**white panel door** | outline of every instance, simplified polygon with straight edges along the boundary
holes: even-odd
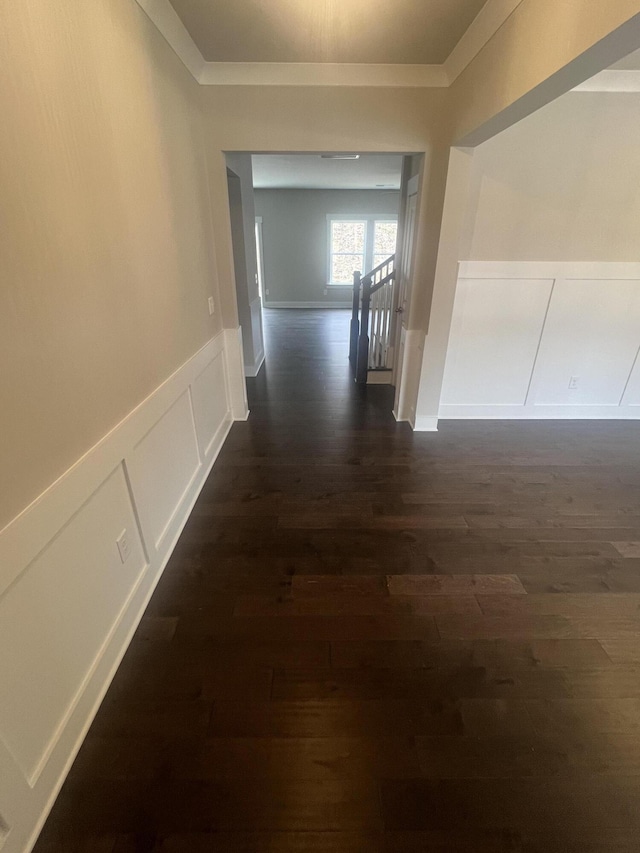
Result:
[[[537,405],[619,405],[627,384],[640,343],[640,282],[635,280],[558,280],[555,287],[540,348],[532,389],[532,398]]]
[[[457,290],[442,393],[442,404],[471,405],[524,405],[526,398],[546,313],[553,284],[553,280],[521,279],[460,279]]]

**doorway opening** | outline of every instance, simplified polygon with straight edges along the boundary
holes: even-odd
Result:
[[[272,353],[264,343],[264,332],[289,325],[309,330],[314,315],[320,327],[331,330],[326,352],[335,354],[334,342],[341,328],[346,339],[340,355],[351,384],[387,385],[391,396],[389,407],[395,411],[402,377],[403,338],[409,311],[422,155],[386,154],[227,154],[232,235],[239,319],[242,332],[246,377],[257,377],[266,355],[266,373]],[[350,369],[347,360],[352,350],[353,318],[357,318],[359,347],[366,351],[364,370],[357,371],[354,359]],[[370,301],[364,299],[367,276],[372,276]],[[365,308],[369,315],[366,329],[363,321]],[[330,322],[323,314],[335,312]],[[316,377],[322,382],[321,368]]]

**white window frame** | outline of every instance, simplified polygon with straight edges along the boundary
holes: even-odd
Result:
[[[332,222],[365,222],[365,236],[364,269],[359,271],[363,274],[373,268],[374,241],[375,227],[376,222],[398,222],[398,214],[379,214],[352,214],[348,215],[342,214],[327,214],[327,273],[326,278],[328,287],[337,288],[351,288],[353,283],[335,282],[331,281],[332,259],[332,254],[342,254],[332,252]]]

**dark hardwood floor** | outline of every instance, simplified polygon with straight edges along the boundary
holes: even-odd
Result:
[[[617,422],[444,422],[438,434],[416,434],[392,418],[390,388],[355,388],[346,361],[348,318],[344,311],[267,311],[268,361],[257,379],[249,381],[251,419],[235,424],[37,844],[37,853],[424,853],[637,853],[640,847],[640,424]]]

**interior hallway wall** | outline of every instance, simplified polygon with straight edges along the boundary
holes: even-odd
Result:
[[[251,154],[226,154],[226,164],[233,174],[231,183],[228,181],[231,218],[230,218],[236,299],[239,323],[242,330],[243,353],[246,376],[255,376],[264,359],[264,349],[260,294],[259,296],[257,257],[255,234],[255,208]]]
[[[455,299],[440,409],[441,417],[587,417],[640,418],[640,200],[636,189],[640,182],[640,96],[636,94],[580,93],[569,93],[474,150],[470,182],[469,237],[460,254],[462,265]]]
[[[377,214],[383,216],[398,216],[399,192],[384,190],[317,190],[295,189],[257,189],[255,193],[255,214],[262,217],[263,245],[265,272],[265,305],[272,303],[319,304],[351,306],[352,290],[350,286],[328,286],[328,215],[358,215]]]
[[[470,248],[460,260],[531,261],[640,261],[640,122],[640,94],[584,93],[576,92],[564,96],[477,148],[474,153],[472,172],[473,227]]]
[[[136,3],[126,0],[92,3],[75,0],[26,0],[0,5],[0,51],[4,79],[0,92],[0,279],[0,414],[1,528],[82,455],[221,328],[220,314],[208,317],[207,298],[218,299],[198,85]]]

